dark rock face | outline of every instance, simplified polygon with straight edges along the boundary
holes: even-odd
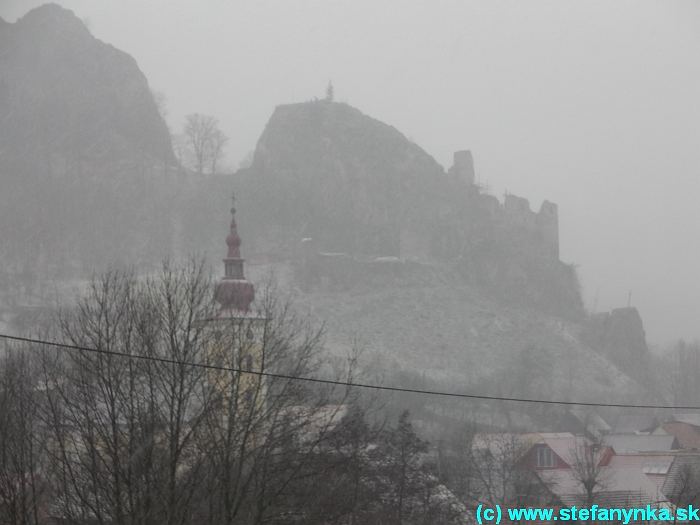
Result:
[[[70,11],[50,3],[33,10],[13,24],[0,22],[0,211],[0,238],[4,239],[0,257],[0,281],[25,283],[26,292],[40,279],[82,276],[110,265],[156,261],[168,254],[171,242],[167,200],[168,186],[163,179],[175,163],[168,128],[160,115],[146,79],[131,56],[94,38],[79,18]]]
[[[645,379],[641,376],[648,370],[647,364],[650,358],[650,353],[646,342],[645,333],[642,320],[637,309],[632,307],[614,309],[610,312],[596,314],[591,317],[585,327],[583,334],[585,341],[620,366],[632,376],[638,379]]]
[[[173,161],[173,155],[167,126],[159,114],[145,77],[131,56],[94,38],[80,20],[70,11],[52,3],[33,10],[15,23],[0,25],[0,108],[3,124],[0,128],[0,149],[15,162],[16,168],[27,167],[30,158],[35,162],[29,169],[43,168],[55,173],[68,170],[85,171],[93,168],[94,163],[118,165],[143,161]]]
[[[272,245],[282,246],[297,242],[304,237],[313,237],[325,250],[377,255],[399,255],[401,234],[410,225],[430,239],[430,224],[440,205],[437,190],[445,175],[441,166],[431,157],[394,128],[367,116],[347,105],[325,101],[277,106],[259,140],[252,165],[247,172],[254,183],[250,185],[251,197],[258,204],[260,225],[271,227],[258,233]]]
[[[467,151],[456,152],[454,165],[447,171],[429,155],[394,128],[365,115],[346,104],[319,100],[277,107],[258,142],[251,167],[240,172],[242,230],[253,251],[265,252],[279,259],[298,254],[317,269],[302,269],[304,285],[313,287],[308,278],[314,274],[334,288],[350,286],[359,281],[375,283],[376,279],[348,279],[348,267],[357,268],[360,274],[387,266],[366,264],[374,258],[396,257],[404,260],[447,265],[468,283],[487,288],[491,294],[505,301],[523,303],[570,317],[579,317],[583,312],[575,271],[558,260],[558,214],[556,204],[545,202],[538,212],[531,211],[529,201],[509,194],[502,203],[476,186],[472,155]],[[335,257],[316,257],[309,253],[309,245],[319,253],[342,255]],[[342,283],[331,282],[333,275],[342,276]],[[301,239],[313,240],[301,247]]]

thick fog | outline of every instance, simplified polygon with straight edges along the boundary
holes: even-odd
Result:
[[[606,521],[685,522],[700,509],[700,227],[700,6],[697,2],[599,1],[225,0],[0,0],[0,522],[39,525],[54,523],[397,525]]]
[[[185,115],[194,111],[216,115],[230,139],[226,162],[233,169],[252,148],[275,105],[321,97],[327,83],[332,79],[337,99],[396,127],[448,168],[453,150],[472,150],[478,179],[499,196],[507,191],[528,197],[536,210],[544,198],[559,204],[562,260],[578,265],[586,307],[598,311],[626,305],[631,290],[631,304],[639,308],[651,344],[699,336],[700,294],[698,235],[700,168],[700,6],[695,2],[620,1],[572,2],[424,2],[356,0],[352,2],[188,1],[65,0],[61,3],[86,21],[95,36],[133,55],[155,91],[165,94],[170,128],[180,129]],[[11,23],[40,2],[32,0],[2,0],[0,16]]]

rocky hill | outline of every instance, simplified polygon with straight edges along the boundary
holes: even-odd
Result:
[[[619,346],[620,331],[588,317],[582,307],[574,268],[559,260],[557,205],[547,202],[534,212],[526,199],[508,194],[503,203],[477,186],[470,152],[456,152],[454,165],[447,170],[393,127],[378,121],[345,104],[318,100],[276,107],[258,143],[252,166],[235,174],[245,254],[283,277],[285,287],[296,291],[297,302],[326,324],[330,346],[340,356],[356,343],[366,347],[371,369],[390,383],[497,395],[574,400],[631,402],[654,398],[636,364],[649,362],[642,323],[625,324],[624,334],[631,342],[631,354],[620,360],[613,350]],[[208,193],[222,195],[227,182],[220,179]],[[454,413],[465,415],[464,404]]]
[[[92,169],[98,163],[103,170],[109,162],[114,169],[145,160],[167,162],[174,160],[169,133],[153,99],[146,79],[131,56],[93,37],[83,23],[70,11],[54,4],[48,4],[31,11],[13,24],[3,22],[0,26],[0,112],[3,120],[0,129],[0,148],[5,162],[10,162],[18,172],[26,170],[45,170],[51,174],[69,171],[81,172]]]
[[[325,101],[277,106],[258,142],[252,165],[247,174],[252,181],[250,200],[265,203],[265,211],[255,223],[262,227],[255,237],[256,242],[265,241],[272,247],[286,247],[304,237],[313,237],[325,250],[374,255],[400,255],[400,235],[410,224],[428,231],[437,226],[432,219],[446,203],[440,200],[440,184],[444,176],[443,168],[422,149],[409,141],[396,129],[363,114],[352,106]]]
[[[345,286],[333,276],[339,274],[342,282],[351,273],[366,273],[364,262],[377,258],[395,257],[403,261],[446,264],[464,281],[482,288],[503,300],[574,318],[584,314],[574,270],[559,260],[557,205],[545,201],[538,212],[531,211],[528,200],[509,194],[503,203],[477,186],[470,151],[456,152],[454,165],[447,170],[395,128],[374,119],[348,105],[325,100],[316,101],[279,106],[275,110],[257,144],[252,166],[236,174],[241,195],[242,224],[252,249],[282,260],[301,254],[305,257],[307,285]]]
[[[153,262],[171,251],[171,231],[167,192],[174,188],[163,180],[171,175],[174,160],[168,129],[160,115],[146,79],[131,56],[93,37],[80,19],[70,11],[51,3],[30,11],[15,23],[0,22],[0,209],[0,286],[8,295],[34,293],[40,280],[78,277],[112,264]]]
[[[257,145],[252,165],[232,175],[214,176],[195,182],[174,168],[169,136],[144,77],[131,57],[95,39],[73,13],[51,4],[32,11],[13,25],[0,21],[0,311],[19,286],[26,297],[41,288],[42,279],[67,282],[113,265],[148,265],[166,255],[207,252],[215,262],[223,252],[231,190],[237,190],[240,229],[253,274],[272,268],[283,277],[283,286],[297,295],[298,304],[327,325],[329,346],[339,355],[357,341],[366,346],[373,369],[390,382],[519,396],[640,401],[646,395],[641,374],[622,365],[648,353],[640,321],[617,314],[589,320],[583,310],[574,268],[558,259],[558,207],[547,201],[535,212],[524,198],[508,195],[502,202],[477,186],[470,152],[456,152],[453,166],[446,169],[396,129],[346,105],[324,99],[276,107]],[[623,341],[629,341],[622,354],[613,354]]]

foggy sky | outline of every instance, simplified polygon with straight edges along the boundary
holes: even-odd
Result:
[[[652,343],[700,337],[700,248],[700,100],[700,4],[694,2],[626,1],[548,2],[361,0],[344,1],[112,0],[59,0],[87,21],[94,35],[135,56],[154,90],[165,93],[170,127],[179,131],[184,115],[195,112],[217,115],[230,139],[229,162],[232,167],[252,148],[275,105],[321,97],[330,78],[337,98],[399,129],[447,167],[454,149],[472,149],[479,179],[501,198],[504,190],[529,198],[534,209],[546,198],[559,204],[562,260],[578,264],[586,307],[599,311],[625,305],[630,289]],[[0,16],[11,22],[42,1],[0,0]]]

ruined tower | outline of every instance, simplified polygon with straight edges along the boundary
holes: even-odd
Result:
[[[538,228],[540,234],[545,248],[553,258],[559,260],[559,235],[558,212],[558,208],[557,204],[544,200],[541,206],[536,221]]]
[[[474,185],[475,181],[475,175],[473,157],[471,151],[467,150],[455,151],[453,157],[453,165],[447,172],[459,182],[468,186]]]

